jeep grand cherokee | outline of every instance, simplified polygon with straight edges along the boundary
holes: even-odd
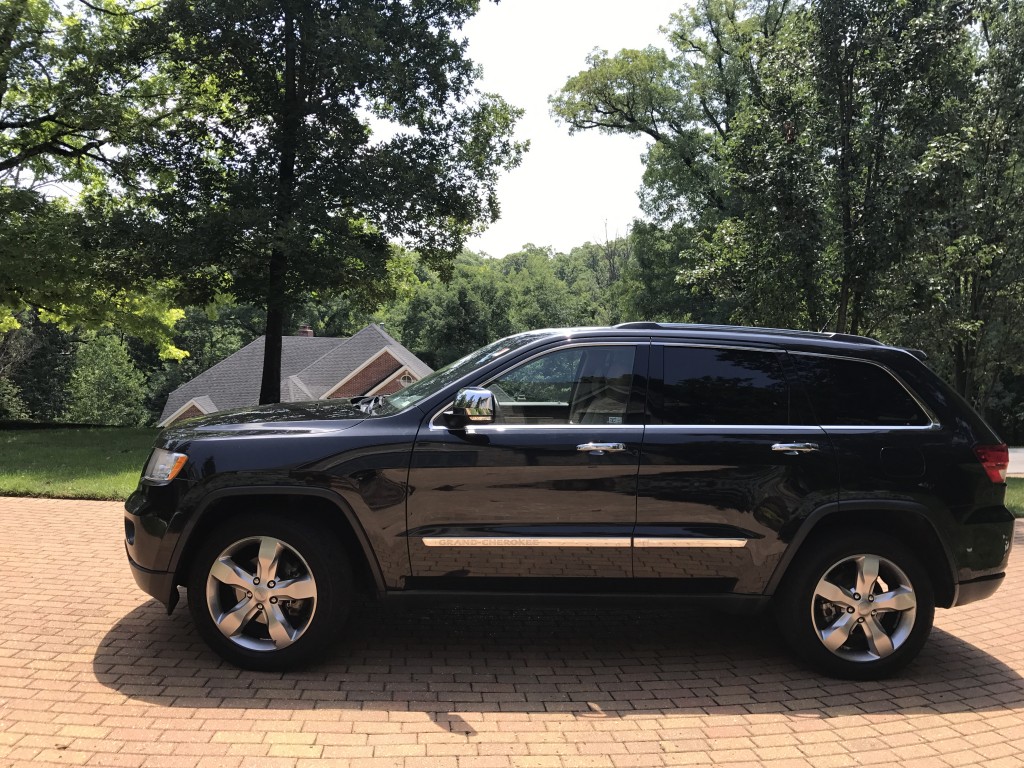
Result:
[[[265,406],[195,419],[164,430],[126,507],[126,546],[137,584],[172,610],[183,584],[197,629],[215,651],[236,665],[276,670],[307,662],[330,646],[359,591],[385,596],[456,594],[662,597],[666,611],[695,598],[735,610],[774,609],[783,635],[801,660],[828,674],[864,679],[891,674],[915,657],[930,632],[935,608],[961,605],[992,595],[1004,577],[1014,520],[1003,504],[1008,450],[978,415],[919,359],[921,354],[855,336],[767,329],[635,322],[612,327],[532,331],[496,341],[390,396]]]

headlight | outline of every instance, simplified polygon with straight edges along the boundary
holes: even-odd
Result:
[[[187,462],[187,455],[180,453],[175,453],[158,447],[152,453],[143,473],[143,480],[155,485],[165,485],[175,478]]]

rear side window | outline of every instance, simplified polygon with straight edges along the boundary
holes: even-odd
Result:
[[[885,368],[866,362],[830,357],[796,354],[792,356],[802,372],[807,393],[819,424],[838,426],[928,426],[931,421],[907,390]]]
[[[789,423],[789,389],[782,367],[779,353],[744,350],[665,346],[664,351],[664,369],[660,408],[662,423],[682,425],[785,425]]]

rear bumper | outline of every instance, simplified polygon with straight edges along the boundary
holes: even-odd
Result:
[[[960,583],[958,586],[954,606],[961,606],[984,599],[995,593],[1005,578],[1005,573],[1000,573],[995,575],[987,576]]]
[[[174,579],[175,574],[171,572],[149,570],[139,565],[128,554],[128,560],[136,583],[142,590],[162,603],[166,608],[168,613],[172,612],[178,601],[179,595]]]

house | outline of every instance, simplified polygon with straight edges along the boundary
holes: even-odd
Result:
[[[430,368],[386,332],[380,325],[371,324],[349,338],[316,337],[308,326],[301,327],[298,335],[282,337],[281,397],[283,402],[289,402],[393,393],[432,372]],[[158,425],[167,426],[184,419],[225,410],[253,406],[259,403],[265,339],[262,336],[176,389],[169,396]]]

